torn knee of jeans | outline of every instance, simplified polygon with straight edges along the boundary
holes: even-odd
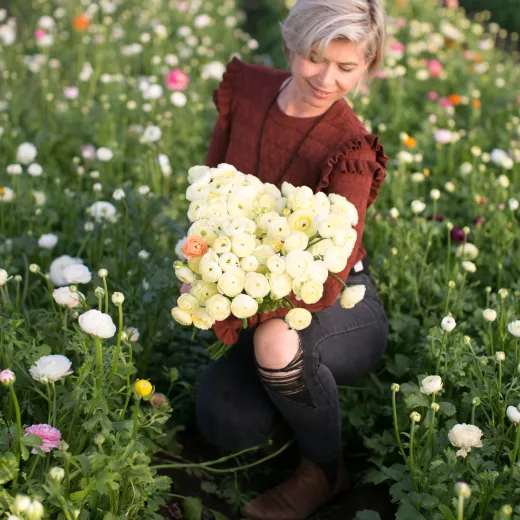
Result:
[[[305,381],[304,374],[303,350],[300,342],[294,359],[284,368],[278,369],[273,369],[265,368],[256,363],[257,368],[260,376],[265,385],[274,392],[280,395],[291,398],[291,399],[304,404],[312,404],[312,400]]]

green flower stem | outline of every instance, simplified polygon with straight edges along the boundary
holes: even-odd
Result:
[[[443,336],[443,337],[441,345],[436,363],[435,375],[436,373],[437,375],[439,371],[439,367],[441,359],[441,358],[444,348],[447,336],[447,332],[445,330]]]
[[[101,313],[102,311],[103,301],[102,297],[99,297],[98,300],[98,309]]]
[[[18,281],[16,281],[16,289],[15,304],[15,308],[18,313],[20,301],[20,282]]]
[[[70,486],[70,469],[68,455],[66,452],[62,452],[63,454],[64,467],[65,475],[65,484],[64,495],[66,500],[70,499],[69,498]]]
[[[6,308],[9,308],[9,303],[3,287],[1,285],[0,288],[0,294],[2,298],[3,303]]]
[[[455,310],[460,313],[462,313],[463,309],[464,299],[464,292],[466,283],[467,275],[467,271],[464,271],[463,279],[458,294],[455,306]]]
[[[457,515],[457,520],[463,520],[464,516],[464,498],[461,494],[458,498]]]
[[[430,410],[431,410],[433,415],[428,430],[426,445],[426,451],[429,449],[430,445],[433,428],[435,421],[435,413],[430,406]],[[436,401],[436,395],[434,392],[432,395],[432,406]]]
[[[329,276],[331,276],[335,278],[337,280],[346,288],[348,287],[344,281],[343,280],[333,273],[329,272]]]
[[[501,362],[499,359],[498,364],[499,371],[498,388],[498,393],[501,394],[502,380],[502,369]]]
[[[13,481],[12,490],[16,489],[18,476],[19,472],[21,455],[21,443],[22,433],[21,416],[20,412],[19,403],[14,389],[14,385],[12,382],[9,387],[11,398],[13,404],[15,409],[16,424],[17,430],[16,436],[15,453],[16,458],[17,462],[18,470],[15,474]]]
[[[394,426],[396,435],[396,439],[398,443],[400,451],[407,466],[409,463],[407,458],[401,441],[397,418],[396,399],[396,392],[392,390],[392,402],[393,414]]]
[[[491,350],[490,355],[494,357],[495,353],[493,342],[493,334],[492,329],[491,322],[488,322],[489,335]]]
[[[413,443],[414,445],[415,427],[415,423],[412,419],[411,423],[410,434],[409,460],[409,465],[412,476],[412,477],[416,491],[418,491],[415,477],[414,454],[414,448]]]
[[[116,351],[115,349],[114,359],[113,363],[111,376],[113,377],[115,375],[117,367],[121,346],[121,338],[123,327],[123,316],[122,305],[118,305],[119,324],[117,338]]]
[[[56,427],[56,412],[57,408],[56,403],[57,395],[54,381],[51,381],[50,386],[51,384],[53,397],[52,408],[52,426]]]
[[[52,397],[51,392],[50,383],[46,383],[47,391],[48,411],[48,424],[52,424]]]
[[[447,228],[446,227],[447,231],[447,255],[445,268],[445,272],[448,280],[450,279],[451,269],[451,231]]]
[[[513,468],[517,461],[520,445],[520,424],[517,425],[516,433],[515,444],[512,461],[512,468]]]
[[[472,407],[471,418],[471,422],[470,424],[474,425],[475,423],[475,411],[477,406],[474,404]]]
[[[39,455],[35,455],[33,461],[31,468],[31,469],[27,478],[27,482],[30,481],[34,472],[40,457]]]
[[[452,289],[451,287],[448,287],[448,293],[446,299],[446,303],[444,313],[444,315],[448,315],[448,312],[450,297]]]
[[[104,275],[103,280],[105,296],[105,313],[108,314],[109,312],[109,307],[108,290],[106,278]]]
[[[132,438],[134,441],[137,439],[138,427],[138,423],[140,404],[140,399],[136,398],[135,400],[133,414],[133,429]]]
[[[100,398],[102,391],[102,373],[103,369],[102,348],[101,340],[98,336],[94,336],[95,346],[95,362],[96,394],[97,394],[94,400],[96,404]]]

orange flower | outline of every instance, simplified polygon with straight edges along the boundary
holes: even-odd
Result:
[[[74,17],[72,21],[72,26],[75,32],[85,32],[88,28],[90,24],[90,20],[88,16],[84,14],[79,14]]]
[[[5,189],[2,187],[0,187],[0,196],[6,195],[5,194]]]
[[[460,95],[456,94],[452,94],[448,96],[454,105],[460,105],[461,101],[461,99]]]
[[[186,258],[190,259],[199,257],[203,255],[208,251],[208,247],[201,237],[197,236],[189,236],[183,248],[183,253]]]
[[[482,63],[483,59],[479,54],[476,54],[474,58],[475,62],[478,63]]]
[[[415,148],[417,144],[416,139],[412,137],[408,136],[403,142],[409,148]]]
[[[481,106],[481,101],[478,99],[474,99],[472,102],[473,107],[476,108],[480,108]]]

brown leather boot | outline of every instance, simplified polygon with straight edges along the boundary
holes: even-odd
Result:
[[[334,496],[348,488],[350,484],[348,473],[341,462],[335,487],[331,490],[325,475],[319,466],[307,459],[303,459],[293,475],[289,479],[253,500],[245,507],[243,512],[250,520],[304,520],[321,506],[331,500]]]

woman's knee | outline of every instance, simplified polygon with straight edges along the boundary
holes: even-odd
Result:
[[[287,367],[297,354],[300,346],[298,333],[294,330],[290,328],[284,320],[279,318],[274,318],[264,322],[257,327],[254,336],[254,351],[257,364],[261,367],[269,369],[281,369]]]

